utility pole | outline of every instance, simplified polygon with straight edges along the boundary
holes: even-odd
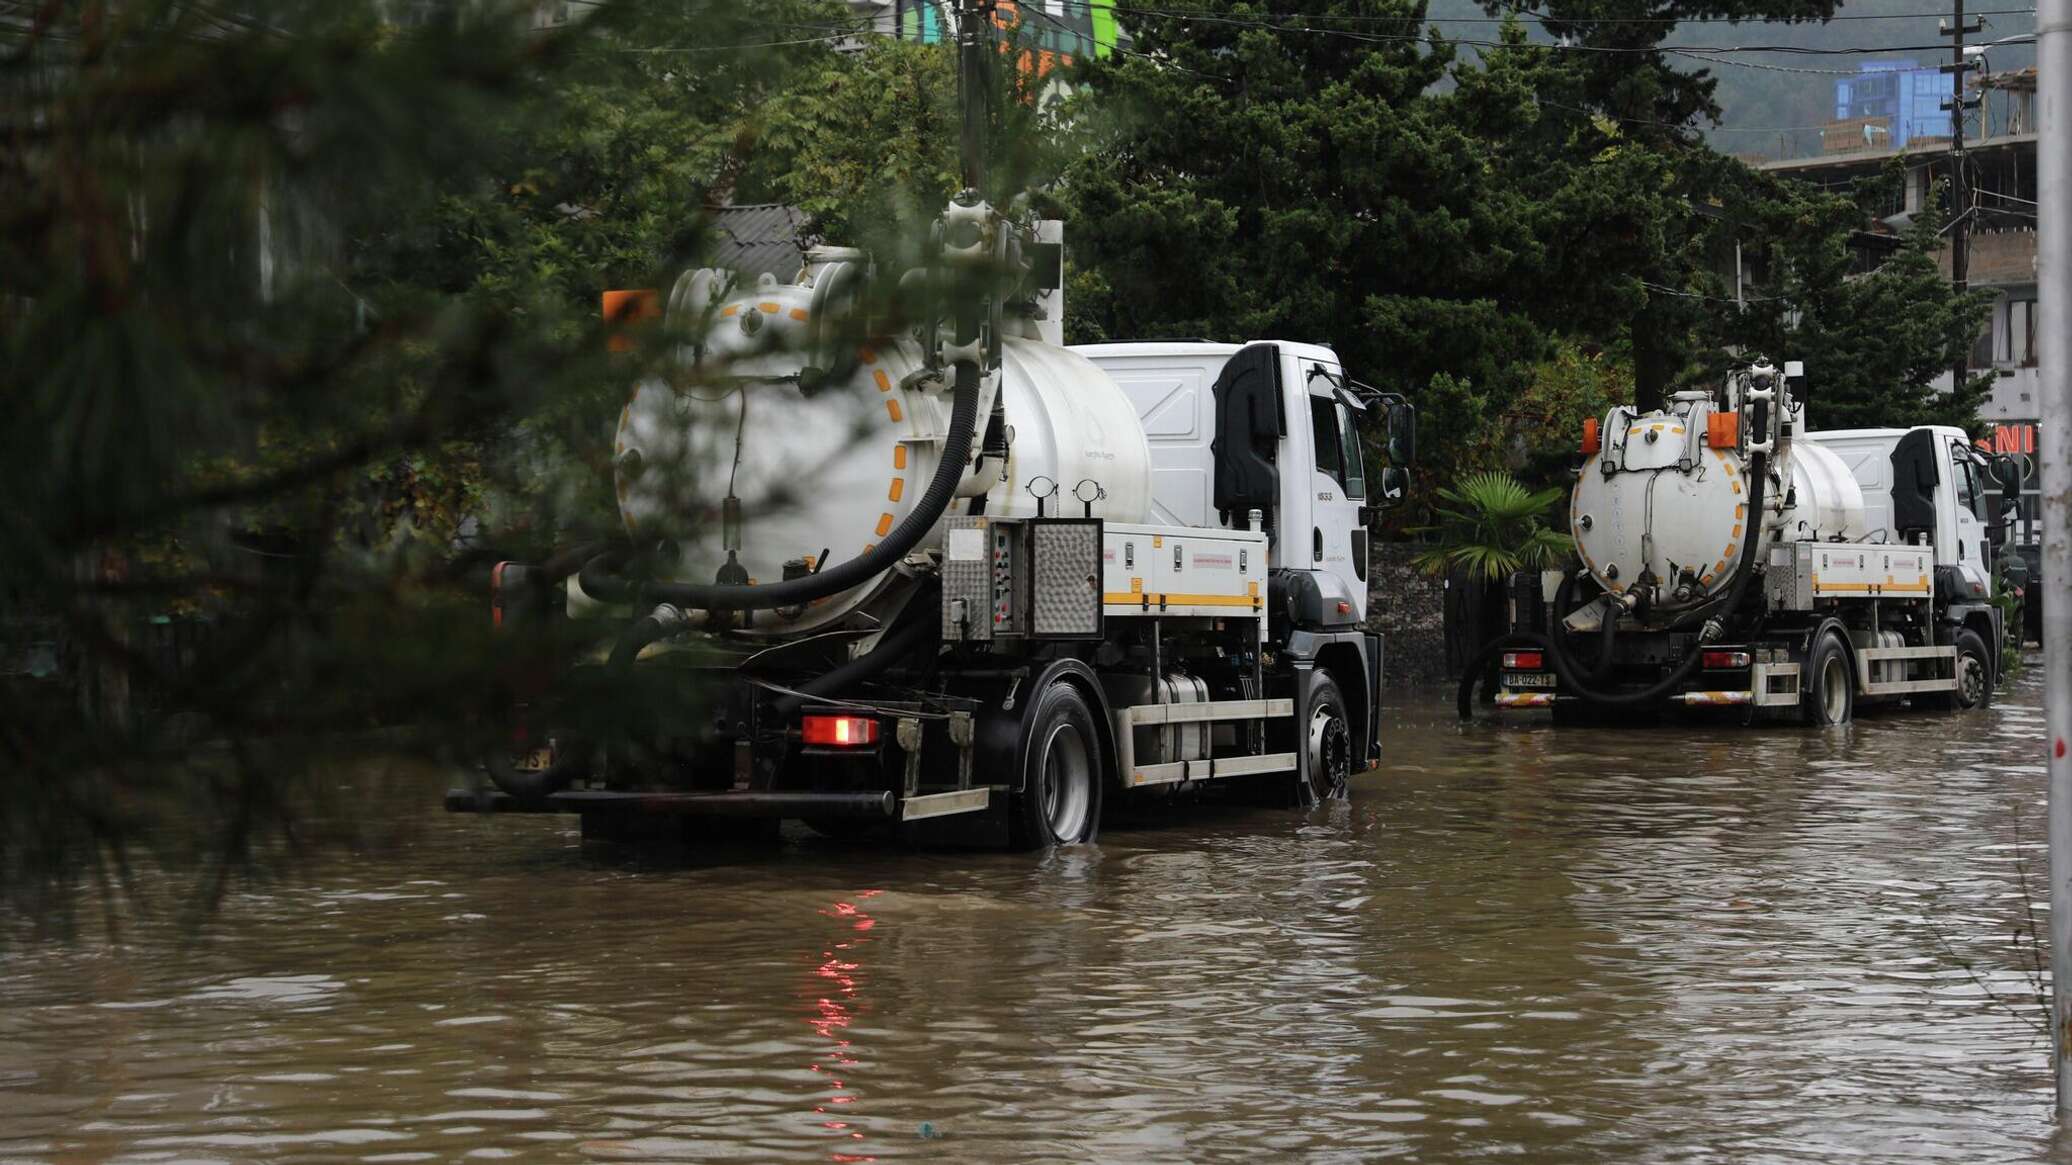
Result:
[[[2072,0],[2038,0],[2038,254],[2041,389],[2040,458],[2043,537],[2043,626],[2047,746],[2053,1061],[2059,1117],[2072,1117],[2072,932],[2072,755],[2072,579]]]
[[[1940,69],[1953,77],[1953,93],[1941,106],[1951,113],[1952,142],[1950,154],[1952,177],[1951,269],[1953,286],[1960,296],[1968,290],[1970,203],[1965,158],[1965,114],[1970,103],[1966,96],[1966,74],[1973,67],[1966,59],[1965,36],[1983,30],[1982,22],[1965,23],[1964,0],[1954,0],[1954,19],[1941,29],[1952,40],[1952,61]],[[1961,391],[1969,377],[1970,347],[1960,349],[1953,367],[1952,391]]]

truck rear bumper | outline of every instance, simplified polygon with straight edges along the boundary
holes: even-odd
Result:
[[[1755,692],[1746,690],[1706,690],[1673,693],[1662,696],[1663,703],[1704,707],[1749,705],[1757,702]],[[1501,691],[1495,696],[1495,706],[1500,710],[1527,710],[1552,707],[1558,702],[1574,702],[1581,698],[1542,691],[1521,692]]]
[[[457,788],[447,791],[444,807],[450,812],[634,813],[747,818],[892,818],[898,803],[890,790],[853,792],[727,791],[701,793],[570,790],[549,795],[540,802],[523,802],[495,789],[476,790]]]
[[[713,792],[570,790],[552,794],[539,802],[524,802],[496,789],[449,788],[444,803],[448,812],[469,813],[527,812],[532,813],[623,814],[764,819],[853,819],[910,821],[987,810],[993,803],[997,787],[978,786],[966,789],[920,794],[900,799],[893,791],[775,791],[733,790]]]

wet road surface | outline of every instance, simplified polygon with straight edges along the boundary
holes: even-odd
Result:
[[[132,923],[122,943],[20,944],[0,955],[0,1160],[664,1160],[1205,1161],[1519,1158],[1534,1161],[2038,1160],[2054,1155],[2031,911],[2044,908],[2040,694],[2034,670],[1989,713],[1883,714],[1841,730],[1554,730],[1541,715],[1460,729],[1437,700],[1390,709],[1388,764],[1357,781],[1352,801],[1308,813],[1197,806],[1050,856],[898,852],[794,838],[767,854],[717,863],[581,846],[569,820],[439,814],[440,773],[393,780],[390,844],[320,858],[296,880],[237,891],[198,940],[166,922]]]

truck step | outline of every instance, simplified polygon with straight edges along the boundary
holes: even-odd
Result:
[[[1293,752],[1210,758],[1133,766],[1128,781],[1132,787],[1187,781],[1196,781],[1295,770],[1297,766],[1297,755]]]
[[[900,820],[909,821],[983,810],[990,804],[990,787],[980,787],[928,794],[921,794],[905,798],[900,804]]]

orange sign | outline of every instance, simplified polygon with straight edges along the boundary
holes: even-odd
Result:
[[[2034,455],[2037,451],[2037,426],[2032,423],[2000,423],[1995,425],[1990,435],[1975,440],[1976,447],[1989,454],[2023,454]]]

